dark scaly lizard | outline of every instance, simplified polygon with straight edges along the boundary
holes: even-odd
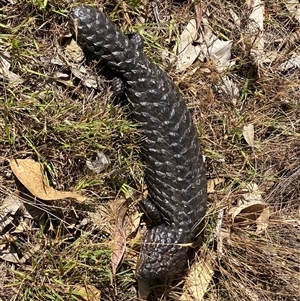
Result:
[[[201,150],[197,131],[185,102],[178,89],[169,76],[148,58],[142,50],[142,38],[138,35],[126,36],[119,29],[106,15],[94,8],[86,6],[78,6],[70,13],[70,22],[76,35],[78,44],[82,47],[86,55],[100,61],[112,74],[122,80],[131,111],[130,115],[139,124],[145,139],[141,146],[142,161],[146,164],[145,176],[152,210],[148,210],[149,216],[153,212],[158,211],[160,218],[160,224],[150,227],[144,236],[137,265],[136,274],[138,278],[162,278],[179,272],[186,263],[187,248],[184,244],[190,243],[197,233],[199,225],[205,214],[207,200],[206,179]]]

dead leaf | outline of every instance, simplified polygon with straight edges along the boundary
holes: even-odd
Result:
[[[222,72],[235,63],[230,61],[232,45],[233,41],[229,40],[226,41],[219,39],[219,37],[214,34],[212,30],[208,20],[205,18],[202,19],[201,35],[197,41],[201,46],[201,53],[198,58],[203,62],[207,57],[214,62],[218,71]]]
[[[86,165],[88,168],[96,173],[100,173],[106,169],[110,164],[111,163],[109,157],[107,156],[102,152],[97,151],[97,156],[95,160],[93,161],[86,160]]]
[[[31,248],[27,250],[27,251],[19,261],[19,263],[23,264],[34,255],[41,249],[41,246],[37,244],[36,246],[31,246]]]
[[[14,215],[20,208],[23,204],[19,199],[19,198],[12,194],[6,197],[0,207],[0,219],[1,219],[3,215],[8,215],[6,214]]]
[[[238,101],[240,93],[240,90],[235,82],[229,77],[225,75],[223,77],[222,75],[222,80],[220,84],[216,85],[215,86],[216,89],[218,93],[228,95],[230,98],[233,104],[236,105]]]
[[[224,41],[214,34],[209,23],[208,19],[202,17],[202,26],[201,26],[199,38],[196,42],[199,43],[200,47],[198,55],[198,59],[201,61],[205,61],[207,59],[213,61],[218,71],[221,73],[227,70],[227,68],[235,64],[235,62],[231,61],[231,52],[233,41],[231,40]],[[216,85],[216,90],[220,93],[228,95],[235,105],[239,97],[240,92],[238,86],[234,82],[234,81],[227,76],[223,76],[220,84]]]
[[[2,232],[5,227],[11,223],[12,223],[13,219],[14,219],[13,216],[21,207],[25,209],[22,203],[17,197],[13,195],[10,195],[6,197],[0,207],[0,233]]]
[[[70,44],[66,46],[65,50],[65,54],[68,59],[68,60],[72,61],[76,63],[79,63],[83,61],[84,59],[84,55],[83,51],[79,46],[74,39],[71,39]]]
[[[184,287],[183,288],[183,292],[180,298],[180,301],[195,301],[193,300],[201,301],[207,291],[208,286],[214,274],[213,267],[214,256],[209,257],[207,256],[201,259],[197,262],[193,264],[185,281]]]
[[[269,207],[265,204],[261,202],[253,201],[248,203],[247,203],[230,209],[228,213],[232,216],[232,223],[237,223],[241,226],[248,226],[254,223],[256,224],[257,228],[256,232],[259,233],[266,229],[267,229],[269,220]]]
[[[182,71],[186,70],[188,67],[192,65],[199,55],[201,50],[201,47],[198,45],[193,45],[191,44],[187,46],[184,51],[179,54],[178,57],[176,68],[177,70]]]
[[[244,125],[243,130],[243,136],[246,141],[247,142],[249,146],[254,147],[254,128],[253,124],[247,124],[249,125]]]
[[[261,233],[267,229],[269,224],[270,210],[270,209],[271,208],[267,207],[263,209],[259,217],[257,218],[256,223],[257,225],[256,234],[260,234]]]
[[[63,79],[68,79],[69,77],[69,75],[65,73],[59,72],[55,72],[53,76],[55,79],[61,79],[65,80]]]
[[[224,240],[229,241],[230,239],[230,231],[227,229],[221,229],[221,231],[216,235],[217,243],[217,249],[216,251],[218,255],[218,258],[220,258],[224,255],[223,248],[223,242]],[[226,251],[226,248],[225,249]]]
[[[300,55],[298,55],[294,53],[289,59],[285,61],[281,64],[280,65],[278,69],[279,70],[283,72],[285,72],[291,69],[300,69]]]
[[[124,221],[130,200],[123,199],[123,201],[120,205],[118,209],[114,231],[112,237],[112,246],[111,244],[112,252],[111,262],[112,268],[112,272],[114,276],[115,276],[117,269],[118,266],[121,261],[125,251],[126,245],[126,236],[124,228]]]
[[[98,89],[99,87],[99,81],[97,77],[95,76],[90,72],[83,66],[79,66],[76,64],[70,63],[72,74],[73,72],[74,76],[82,80],[82,84],[90,88]]]
[[[59,51],[59,56],[54,57],[51,62],[58,65],[63,65],[67,62],[71,69],[72,74],[77,78],[81,79],[83,85],[90,88],[99,89],[101,84],[99,77],[95,75],[91,72],[86,69],[81,63],[84,59],[84,54],[82,50],[73,38],[69,43],[63,50],[64,51]],[[69,80],[65,79],[64,80],[56,78],[57,81],[62,83],[70,87],[74,86],[70,79]]]
[[[194,46],[192,43],[196,40],[198,33],[197,23],[195,19],[191,19],[184,30],[180,36],[179,40],[178,49],[177,54],[178,52],[178,59],[176,69],[182,71],[189,67],[195,60],[198,56],[200,52],[201,48],[199,45]]]
[[[300,4],[298,0],[285,0],[284,2],[286,7],[290,13],[294,16],[296,20],[300,23]]]
[[[71,80],[68,79],[70,78],[68,74],[59,72],[55,72],[51,77],[51,79],[55,80],[57,82],[65,85],[65,86],[74,88],[75,87]]]
[[[221,183],[224,183],[225,181],[225,179],[223,178],[216,178],[212,179],[208,179],[207,182],[207,193],[213,193],[217,190],[215,190],[215,186],[216,186]]]
[[[96,206],[95,211],[96,212],[87,212],[88,217],[83,219],[81,224],[83,225],[90,222],[94,225],[93,226],[101,230],[106,227],[105,219],[103,215],[101,210],[98,211],[98,209]]]
[[[0,77],[6,79],[12,87],[15,87],[23,83],[25,81],[20,76],[9,70],[11,66],[10,62],[10,54],[7,52],[0,52]]]
[[[62,66],[65,64],[63,60],[62,60],[58,54],[55,55],[55,56],[51,58],[50,63],[55,65]],[[46,63],[47,61],[45,59],[46,58],[41,58],[41,61],[44,61],[45,60]]]
[[[128,221],[125,228],[125,233],[126,237],[128,237],[132,234],[136,232],[136,231],[139,227],[142,214],[140,212],[136,211],[135,213],[131,213],[128,218]]]
[[[31,229],[31,224],[30,224],[28,219],[26,219],[20,218],[20,220],[18,226],[10,233],[15,234],[27,232]]]
[[[101,299],[101,293],[95,286],[91,285],[84,285],[86,286],[79,285],[74,286],[76,287],[72,287],[72,289],[68,292],[80,298],[77,300],[88,301],[100,301]]]
[[[219,39],[215,36],[214,40],[213,41],[208,49],[207,49],[210,59],[216,63],[216,68],[217,66],[218,71],[222,72],[223,71],[230,65],[231,51],[233,41],[232,40],[224,41]]]
[[[8,237],[3,239],[8,241],[7,242],[2,244],[0,244],[0,258],[5,261],[15,263],[19,263],[19,257],[13,244],[12,244],[9,242],[15,240],[8,235],[5,235]]]
[[[72,198],[77,200],[78,202],[82,202],[86,200],[85,197],[73,192],[69,191],[58,191],[53,188],[49,187],[44,178],[43,171],[43,166],[39,163],[31,159],[10,159],[9,161],[11,169],[20,182],[35,196],[43,200],[56,200],[68,198]]]
[[[245,41],[250,47],[250,53],[252,57],[256,60],[258,64],[264,59],[264,32],[264,3],[260,0],[246,0],[246,4],[251,13],[248,20],[247,27],[247,33],[245,37]]]
[[[245,188],[245,189],[242,190],[243,192],[242,196],[245,201],[250,202],[254,201],[259,202],[263,201],[262,200],[262,191],[261,191],[256,183],[248,183]]]
[[[187,46],[194,42],[196,38],[198,33],[196,20],[195,19],[191,19],[183,31],[180,36],[178,47],[178,54],[180,54],[185,50]]]

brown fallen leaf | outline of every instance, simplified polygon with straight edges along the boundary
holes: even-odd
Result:
[[[205,256],[205,258],[202,258],[192,266],[187,277],[183,288],[183,292],[180,298],[180,301],[191,301],[195,300],[199,301],[203,300],[203,297],[207,290],[209,284],[214,274],[213,267],[214,256]]]
[[[43,171],[43,167],[40,163],[35,161],[32,159],[9,159],[10,166],[13,172],[20,182],[35,196],[40,199],[45,200],[56,200],[60,199],[71,198],[75,199],[79,202],[82,202],[86,200],[86,197],[70,191],[59,191],[49,186],[46,182],[44,178]]]
[[[256,232],[259,233],[266,229],[267,229],[268,225],[270,212],[268,206],[262,202],[252,201],[230,209],[228,214],[231,214],[233,223],[239,223],[240,225],[247,226],[254,223],[258,226]]]
[[[129,215],[127,224],[125,228],[125,233],[126,237],[128,237],[134,233],[135,233],[138,228],[139,227],[142,214],[140,212],[136,211],[137,212],[132,213]]]
[[[128,209],[128,206],[130,202],[130,199],[124,199],[123,201],[118,208],[117,211],[116,221],[115,226],[112,237],[112,246],[111,244],[112,252],[111,263],[113,276],[115,276],[117,269],[118,266],[124,254],[126,246],[126,236],[124,228],[124,221],[126,213]]]
[[[73,38],[67,46],[66,44],[65,50],[65,54],[68,59],[73,62],[78,63],[82,62],[84,58],[84,54],[82,50],[78,45],[74,39]]]
[[[271,208],[267,207],[263,209],[260,215],[257,219],[256,222],[257,226],[256,233],[257,234],[261,233],[268,228],[269,222],[270,213],[270,209]]]

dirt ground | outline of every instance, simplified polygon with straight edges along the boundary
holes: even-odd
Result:
[[[300,4],[297,0],[243,1],[158,1],[136,0],[112,1],[0,0],[0,253],[0,300],[142,300],[147,295],[148,300],[197,300],[300,301],[300,48]],[[187,272],[167,283],[157,282],[146,288],[134,278],[135,266],[145,222],[136,204],[145,195],[144,168],[140,160],[139,147],[142,138],[125,105],[114,103],[111,80],[96,68],[96,62],[84,58],[71,35],[67,17],[70,10],[81,2],[101,8],[124,32],[139,32],[144,39],[144,52],[171,76],[182,92],[198,129],[207,171],[209,199],[208,210],[199,246],[194,248]],[[108,161],[103,171],[94,167],[97,154]]]

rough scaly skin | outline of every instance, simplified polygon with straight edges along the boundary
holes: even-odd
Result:
[[[186,262],[187,247],[183,245],[191,242],[197,231],[197,227],[205,215],[207,198],[206,185],[206,180],[198,134],[186,105],[178,89],[167,74],[145,56],[142,50],[142,44],[137,34],[131,38],[122,33],[116,25],[112,23],[106,15],[94,8],[83,6],[78,6],[70,13],[70,22],[76,34],[78,43],[88,56],[98,60],[115,76],[119,77],[124,84],[131,111],[130,117],[140,124],[141,130],[146,139],[141,146],[142,159],[146,166],[145,177],[149,193],[149,197],[161,215],[161,224],[152,227],[146,232],[137,265],[136,275],[140,278],[158,278],[165,277],[180,271]]]

